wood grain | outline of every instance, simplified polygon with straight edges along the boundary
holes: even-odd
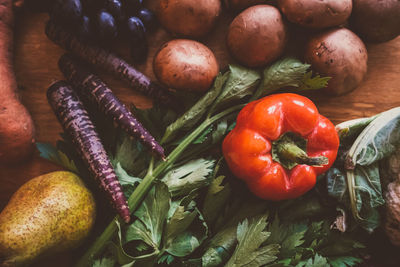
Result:
[[[44,34],[44,25],[48,18],[46,14],[33,14],[23,13],[18,16],[16,25],[15,68],[17,79],[21,92],[22,101],[31,113],[37,129],[37,141],[53,143],[58,139],[61,128],[47,102],[45,94],[47,88],[52,82],[63,78],[57,67],[58,58],[64,51],[49,41]],[[381,44],[367,45],[369,54],[368,73],[367,78],[359,88],[349,94],[338,97],[329,97],[319,94],[309,95],[316,103],[321,113],[337,123],[354,118],[369,116],[396,106],[400,106],[400,37],[387,43]],[[15,166],[6,166],[0,167],[0,210],[4,207],[13,192],[23,183],[31,178],[60,168],[42,159],[36,154],[31,161],[25,162]],[[225,68],[228,62],[233,62],[226,49],[225,42],[226,29],[232,18],[228,15],[224,15],[220,20],[215,30],[202,41],[212,49],[218,59],[221,69]],[[124,102],[132,102],[142,108],[151,106],[150,100],[136,93],[122,83],[101,72],[101,76],[105,79]],[[152,58],[161,44],[173,37],[168,34],[164,30],[160,29],[149,37],[150,51],[149,60],[138,68],[154,79],[154,75],[152,71]],[[129,49],[125,44],[118,44],[117,50],[123,55],[127,56]],[[70,266],[70,260],[57,260],[57,266]],[[34,266],[48,266],[45,262]],[[292,40],[293,44],[297,45],[296,40]],[[63,258],[68,259],[68,254]]]

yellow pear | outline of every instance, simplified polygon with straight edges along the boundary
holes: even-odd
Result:
[[[43,256],[77,247],[89,234],[95,219],[95,203],[92,194],[85,186],[78,176],[70,172],[62,171],[57,171],[34,178],[23,185],[16,191],[5,208],[0,214],[0,266],[19,266],[28,264],[38,258]]]

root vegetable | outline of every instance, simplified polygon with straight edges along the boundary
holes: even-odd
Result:
[[[290,21],[299,25],[312,28],[323,28],[335,26],[345,23],[347,19],[350,15],[352,10],[352,0],[343,0],[339,1],[335,0],[327,0],[323,1],[317,0],[278,0],[279,7],[288,19]]]
[[[113,93],[109,87],[98,77],[89,71],[78,61],[70,55],[66,54],[59,59],[59,66],[64,75],[79,93],[82,94],[96,104],[99,109],[106,115],[112,118],[114,122],[130,135],[137,138],[146,146],[150,148],[152,152],[164,158],[164,150],[161,146],[147,130],[142,125]]]
[[[207,34],[213,27],[221,11],[221,5],[220,0],[160,0],[156,8],[159,21],[169,32],[180,36],[198,38]]]
[[[209,89],[218,73],[219,67],[216,59],[212,51],[204,45],[195,41],[184,39],[178,39],[167,42],[161,48],[154,59],[153,66],[155,74],[160,82],[169,87],[180,90],[189,90],[203,92]]]
[[[26,108],[21,103],[17,94],[17,85],[13,69],[13,12],[12,7],[13,1],[9,0],[0,0],[0,75],[1,79],[0,86],[0,163],[12,163],[23,160],[33,151],[34,135],[34,124]]]
[[[365,77],[367,72],[367,61],[368,57],[366,47],[359,37],[347,29],[343,28],[341,29],[334,29],[320,34],[311,39],[306,46],[305,61],[311,64],[314,70],[324,76],[333,77],[329,80],[326,92],[333,95],[340,95],[353,90],[358,87]]]
[[[130,214],[128,205],[121,186],[104,148],[92,122],[91,121],[87,112],[76,94],[69,84],[64,81],[59,81],[48,87],[47,96],[49,103],[53,109],[64,130],[69,136],[73,142],[77,150],[88,167],[90,172],[107,194],[118,213],[125,222],[130,222]]]
[[[131,87],[148,96],[153,98],[161,104],[174,108],[180,106],[168,91],[150,80],[149,78],[122,59],[115,55],[99,47],[82,42],[73,34],[65,30],[60,26],[50,22],[46,24],[46,34],[48,38],[68,51],[74,54],[85,61],[97,67],[107,71],[113,74],[128,83]]]
[[[266,5],[256,5],[245,10],[236,17],[231,24],[228,31],[227,41],[228,47],[232,54],[240,63],[250,67],[259,67],[264,66],[278,58],[283,53],[287,40],[286,28],[281,15],[278,9],[272,6]]]
[[[350,20],[350,25],[354,31],[367,41],[374,42],[385,42],[397,37],[400,33],[400,1],[396,0],[387,0],[383,1],[379,0],[353,0],[353,11]]]

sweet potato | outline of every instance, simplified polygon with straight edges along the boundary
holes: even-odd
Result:
[[[34,124],[26,108],[20,103],[17,91],[17,85],[13,69],[13,19],[12,0],[0,0],[0,75],[1,79],[0,86],[0,163],[12,163],[23,160],[33,151],[34,135]]]

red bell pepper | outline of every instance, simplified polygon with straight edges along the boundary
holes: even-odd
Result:
[[[280,200],[295,198],[303,194],[313,188],[316,182],[316,177],[330,168],[336,158],[339,145],[339,139],[334,126],[328,119],[318,113],[316,106],[308,98],[294,94],[285,93],[272,95],[250,103],[241,110],[237,118],[237,123],[235,127],[225,138],[223,144],[223,154],[233,174],[246,182],[250,190],[261,199]]]

